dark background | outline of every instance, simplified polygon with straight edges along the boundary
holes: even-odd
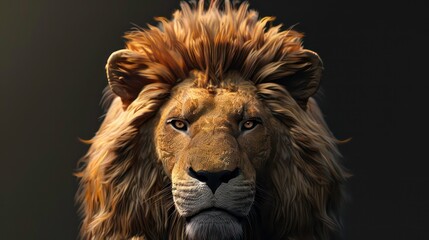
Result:
[[[322,82],[323,92],[318,99],[334,134],[341,139],[352,137],[352,141],[340,146],[345,164],[354,175],[348,182],[349,201],[344,214],[344,239],[428,239],[429,213],[428,135],[427,98],[429,87],[427,72],[429,21],[423,2],[411,1],[262,1],[252,0],[250,5],[263,16],[270,15],[277,16],[276,23],[283,23],[287,27],[299,23],[294,28],[305,33],[304,47],[318,52],[324,61],[326,70]],[[0,0],[0,142],[0,239],[76,239],[79,221],[74,200],[77,182],[73,175],[77,160],[85,153],[87,146],[79,142],[78,138],[90,139],[98,128],[103,113],[99,103],[106,81],[104,66],[109,54],[123,46],[122,34],[136,24],[144,27],[146,23],[154,23],[154,16],[169,16],[179,5],[178,1],[169,0],[147,1],[60,1],[56,0],[22,1],[10,1]]]

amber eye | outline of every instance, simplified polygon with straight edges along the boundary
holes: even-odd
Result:
[[[188,125],[186,121],[185,120],[171,119],[166,122],[171,125],[174,128],[181,131],[187,131]]]
[[[241,131],[246,131],[250,130],[254,128],[259,124],[262,122],[260,120],[252,119],[251,120],[247,120],[242,123],[241,127]]]

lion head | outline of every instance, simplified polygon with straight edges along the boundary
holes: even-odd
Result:
[[[213,0],[207,9],[201,0],[196,7],[184,2],[171,20],[159,18],[160,25],[132,31],[126,35],[126,49],[117,51],[111,55],[106,66],[110,89],[108,95],[112,100],[105,118],[95,137],[89,141],[91,147],[83,159],[78,196],[83,216],[82,237],[88,239],[327,239],[339,228],[338,212],[342,197],[342,188],[346,175],[339,163],[336,141],[325,124],[319,109],[312,97],[319,88],[322,64],[317,54],[301,47],[302,34],[292,30],[281,31],[280,26],[266,27],[272,18],[259,19],[255,11],[249,10],[246,2],[234,7],[227,0],[222,8]]]

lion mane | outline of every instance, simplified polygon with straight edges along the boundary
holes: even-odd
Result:
[[[318,90],[323,66],[317,54],[302,47],[302,34],[290,29],[282,31],[280,26],[268,26],[274,19],[270,17],[259,19],[258,13],[248,8],[248,3],[232,4],[227,0],[222,5],[217,1],[213,1],[206,7],[203,0],[196,3],[181,3],[181,9],[175,12],[172,19],[158,18],[160,24],[146,29],[137,28],[126,34],[126,48],[112,54],[106,65],[109,88],[107,95],[110,105],[104,120],[93,139],[89,140],[90,147],[87,153],[81,160],[82,165],[77,175],[81,181],[77,196],[83,218],[81,237],[85,239],[187,239],[186,218],[180,215],[174,200],[171,167],[162,160],[164,153],[158,146],[160,117],[166,111],[164,107],[168,101],[182,102],[177,98],[178,92],[187,92],[189,88],[205,89],[210,94],[216,94],[217,89],[240,89],[244,96],[261,102],[267,111],[263,116],[271,127],[270,144],[262,164],[255,170],[253,202],[247,214],[240,223],[243,229],[241,239],[288,239],[293,240],[328,239],[337,233],[340,226],[339,213],[343,197],[343,187],[347,174],[339,162],[338,142],[331,134],[316,103],[312,97]],[[185,79],[192,79],[191,83],[184,85]],[[260,142],[265,139],[253,139]]]

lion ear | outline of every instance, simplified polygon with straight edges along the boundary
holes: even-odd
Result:
[[[109,84],[111,89],[115,94],[121,98],[123,105],[124,110],[135,100],[142,89],[145,85],[149,83],[148,79],[141,74],[142,70],[147,69],[144,58],[141,54],[129,50],[123,49],[112,53],[108,59],[106,66],[106,72]]]
[[[288,91],[291,95],[301,107],[302,109],[306,110],[307,106],[308,99],[316,93],[319,88],[323,69],[323,63],[318,54],[312,51],[305,49],[297,53],[292,54],[286,58],[287,64],[287,69],[290,75],[280,80],[276,81],[276,83],[283,85]]]

